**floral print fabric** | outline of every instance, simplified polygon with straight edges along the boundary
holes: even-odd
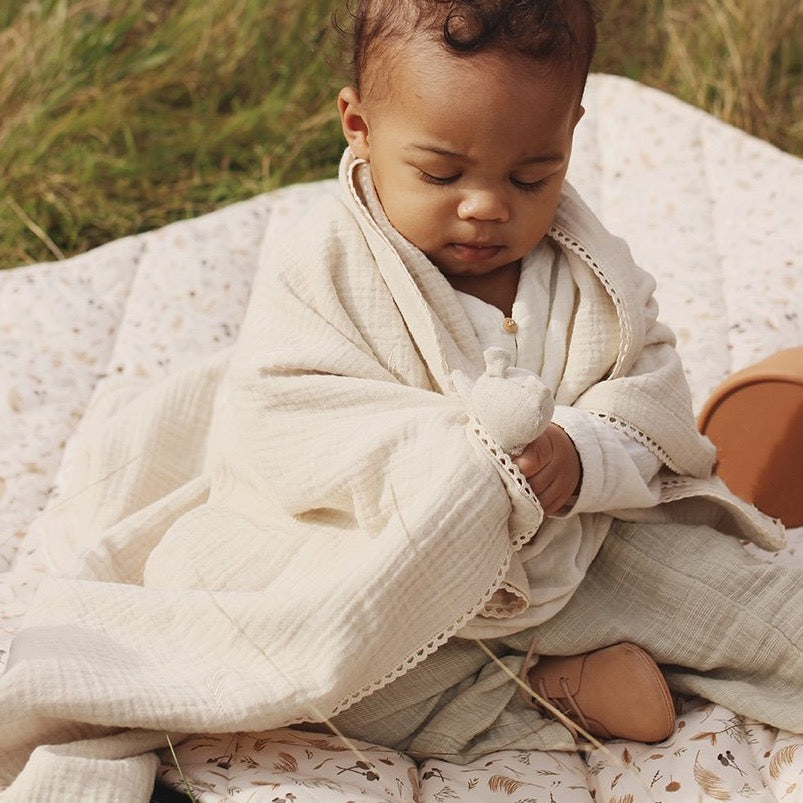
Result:
[[[162,783],[191,793],[201,803],[246,800],[255,803],[288,803],[365,801],[369,803],[443,803],[447,801],[508,801],[512,803],[643,803],[650,801],[797,801],[803,798],[803,737],[743,721],[722,707],[700,702],[678,718],[676,734],[657,746],[612,741],[602,749],[575,753],[501,752],[464,766],[429,760],[417,766],[411,759],[395,751],[361,743],[346,745],[337,737],[286,729],[264,734],[241,734],[193,738],[175,748],[176,759],[188,783],[185,787],[170,750],[163,751]]]

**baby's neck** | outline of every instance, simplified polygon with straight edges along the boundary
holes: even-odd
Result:
[[[450,276],[446,277],[454,289],[474,296],[500,309],[505,316],[511,316],[513,303],[517,293],[521,267],[520,261],[515,261],[499,268],[490,273],[476,276]]]

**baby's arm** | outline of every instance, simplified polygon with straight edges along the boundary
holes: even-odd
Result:
[[[574,408],[558,405],[555,409],[553,421],[571,441],[579,457],[582,479],[571,505],[571,513],[611,512],[615,510],[652,507],[659,501],[660,491],[659,472],[663,465],[661,459],[635,437],[634,433],[626,431],[593,414]]]

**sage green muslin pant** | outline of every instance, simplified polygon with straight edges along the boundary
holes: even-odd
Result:
[[[706,698],[756,720],[803,734],[803,566],[768,564],[752,556],[733,538],[706,527],[668,524],[652,525],[615,522],[589,572],[568,604],[557,616],[540,626],[484,643],[516,675],[534,637],[540,655],[571,655],[624,641],[634,642],[649,652],[661,666],[672,690]],[[417,757],[438,757],[460,763],[500,749],[573,749],[574,743],[568,730],[525,705],[517,685],[474,641],[453,638],[414,669],[334,718],[338,729],[354,738],[395,747]]]

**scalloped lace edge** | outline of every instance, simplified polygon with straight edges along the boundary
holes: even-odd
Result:
[[[642,445],[658,457],[669,469],[678,474],[683,474],[682,470],[672,459],[667,451],[640,429],[625,420],[606,412],[588,410],[589,413]]]
[[[502,467],[509,478],[514,482],[522,496],[535,505],[537,509],[543,513],[539,500],[532,490],[526,478],[512,459],[490,436],[480,422],[472,417],[470,423],[472,431],[480,442],[491,454]],[[534,530],[512,536],[512,543],[519,549],[533,534]]]
[[[471,620],[484,610],[488,602],[506,577],[514,550],[511,545],[507,551],[505,559],[497,572],[495,580],[475,606],[442,631],[431,638],[394,668],[377,680],[352,693],[338,704],[330,716],[335,716],[349,708],[371,694],[379,690],[410,671],[432,654]]]
[[[629,350],[632,337],[631,328],[624,313],[624,305],[620,296],[613,284],[587,248],[580,240],[554,224],[547,234],[575,254],[587,264],[602,283],[614,304],[622,330],[622,339],[616,363],[611,372],[611,377],[616,376],[621,369],[625,355]]]

